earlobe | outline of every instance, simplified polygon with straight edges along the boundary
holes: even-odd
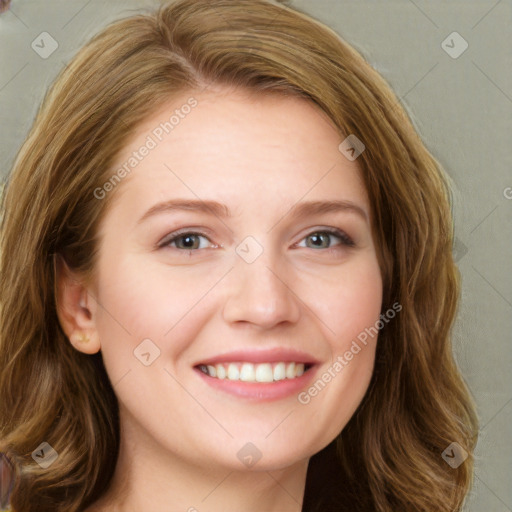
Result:
[[[89,354],[93,354],[98,352],[101,347],[98,338],[96,329],[91,332],[75,330],[68,337],[72,345],[78,350],[85,353]]]
[[[70,269],[67,263],[60,254],[54,254],[55,280],[55,295],[57,314],[61,327],[73,346],[79,351],[90,354],[97,353],[101,347],[96,327],[96,302],[81,278]]]

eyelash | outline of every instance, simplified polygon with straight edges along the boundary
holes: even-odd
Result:
[[[356,245],[352,239],[347,234],[341,230],[336,228],[324,228],[320,230],[314,230],[304,237],[301,241],[306,239],[314,235],[323,234],[331,235],[339,238],[341,244],[326,248],[320,250],[331,252],[339,250],[339,246],[352,247]],[[172,234],[172,238],[167,239],[158,245],[159,248],[169,248],[184,252],[187,251],[191,253],[202,249],[182,249],[169,247],[170,245],[186,235],[200,236],[209,240],[208,236],[205,233],[193,231],[182,230]]]

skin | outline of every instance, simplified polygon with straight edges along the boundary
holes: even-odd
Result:
[[[296,395],[268,402],[253,401],[233,396],[207,386],[193,368],[198,361],[233,350],[291,347],[311,353],[319,362],[316,375],[321,377],[348,348],[359,333],[378,322],[382,300],[382,280],[371,230],[370,205],[356,161],[350,161],[337,149],[343,139],[321,109],[302,99],[218,89],[176,97],[144,122],[119,154],[114,170],[142,145],[150,133],[192,95],[199,103],[136,167],[114,190],[115,198],[101,224],[99,258],[95,282],[88,287],[62,263],[59,272],[59,319],[74,348],[88,354],[102,350],[104,362],[119,401],[121,422],[121,450],[112,484],[106,495],[87,511],[143,510],[204,512],[301,511],[308,460],[338,435],[353,414],[367,390],[373,369],[376,339],[371,340],[307,405],[300,404]],[[190,211],[167,211],[137,222],[155,203],[178,198],[216,200],[230,207],[232,218]],[[349,210],[298,217],[286,213],[299,202],[342,199],[357,205],[366,213],[367,219]],[[206,237],[193,238],[193,251],[183,249],[183,237],[166,247],[155,248],[166,236],[182,228],[205,231]],[[249,235],[261,245],[263,253],[250,265],[234,250]],[[159,348],[161,355],[146,367],[132,353],[147,337]],[[255,465],[247,468],[236,455],[247,442],[252,442],[263,455]],[[312,236],[327,227],[342,229],[356,244],[348,247],[335,235]]]

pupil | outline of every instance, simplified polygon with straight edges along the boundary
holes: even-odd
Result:
[[[322,243],[321,236],[323,235],[315,234],[313,236],[312,234],[313,242],[316,245],[321,245]]]
[[[187,236],[183,238],[185,246],[188,248],[189,248],[194,245],[194,241],[192,237],[191,236]]]

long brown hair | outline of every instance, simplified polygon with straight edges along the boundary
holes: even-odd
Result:
[[[16,469],[16,481],[10,501],[15,512],[76,512],[95,502],[107,488],[114,471],[119,445],[119,422],[117,400],[99,354],[87,355],[74,349],[65,336],[56,316],[55,255],[60,253],[72,268],[90,279],[94,274],[98,251],[97,226],[116,192],[99,201],[93,192],[112,176],[112,162],[137,125],[172,96],[216,84],[238,87],[260,93],[295,95],[315,103],[327,113],[343,138],[352,133],[367,146],[357,160],[370,199],[373,231],[384,283],[383,312],[396,302],[403,306],[400,314],[379,333],[374,374],[363,402],[336,440],[309,461],[303,511],[459,511],[471,485],[477,428],[474,404],[453,359],[450,334],[459,298],[459,274],[452,258],[453,227],[450,206],[450,188],[445,174],[419,138],[401,104],[382,77],[360,55],[330,29],[297,10],[264,0],[181,0],[163,5],[153,14],[132,16],[106,27],[77,53],[49,90],[10,173],[3,201],[0,246],[0,451],[8,454]],[[45,441],[59,454],[49,470],[39,467],[30,454]],[[469,454],[465,462],[454,469],[443,460],[442,452],[454,441]]]

